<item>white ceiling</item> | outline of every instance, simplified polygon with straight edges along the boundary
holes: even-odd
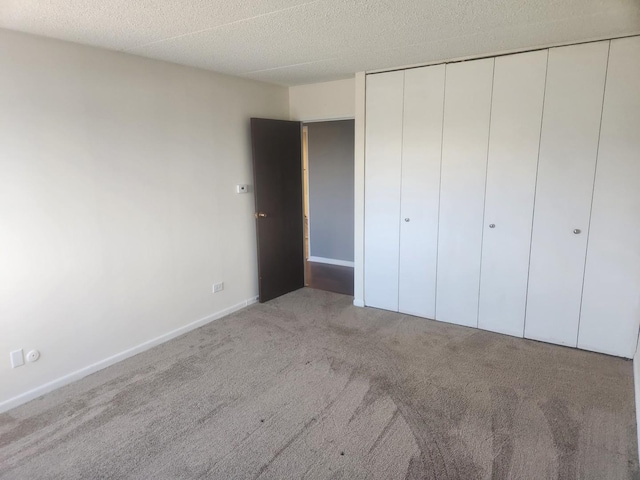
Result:
[[[207,0],[0,0],[0,27],[76,42],[283,85],[297,85],[350,77],[357,71],[373,70],[544,46],[640,33],[640,0]]]

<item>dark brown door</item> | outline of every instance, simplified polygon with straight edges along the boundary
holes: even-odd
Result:
[[[304,287],[303,212],[301,151],[301,126],[299,122],[252,118],[251,123],[257,243],[259,286],[259,301],[264,302],[300,288]]]

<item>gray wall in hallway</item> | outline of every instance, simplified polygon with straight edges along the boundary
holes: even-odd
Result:
[[[342,120],[341,121],[319,122],[307,124],[308,130],[309,194],[310,242],[310,255],[340,260],[353,261],[354,257],[354,120]]]

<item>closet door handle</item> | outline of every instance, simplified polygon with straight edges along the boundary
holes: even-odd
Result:
[[[575,233],[576,235],[581,233],[581,230],[579,229],[574,229],[573,231],[574,235]]]
[[[489,228],[493,229],[494,227],[495,229],[495,224],[489,224]]]
[[[410,217],[409,219],[408,217],[403,220],[406,222],[410,222]]]

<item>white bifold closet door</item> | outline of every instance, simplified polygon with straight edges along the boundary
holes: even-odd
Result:
[[[603,109],[592,211],[588,242],[581,314],[578,341],[578,347],[630,358],[634,356],[640,319],[640,37],[611,40]]]
[[[399,284],[399,312],[435,319],[435,300],[439,191],[445,74],[445,65],[438,65],[407,70],[405,74],[402,161]]]
[[[402,139],[404,71],[398,71],[366,76],[366,122],[365,209],[365,260],[364,264],[365,288],[365,305],[395,311],[398,311],[398,278]]]
[[[442,154],[436,300],[436,320],[477,327],[483,216],[494,58],[450,64],[446,65],[445,99]]]
[[[525,312],[535,188],[548,50],[498,57],[495,61],[487,173],[478,322],[479,328],[522,337],[524,333]]]
[[[575,347],[577,341],[588,232],[609,44],[609,41],[549,49],[549,53],[538,170],[532,239],[525,330],[525,337]]]

